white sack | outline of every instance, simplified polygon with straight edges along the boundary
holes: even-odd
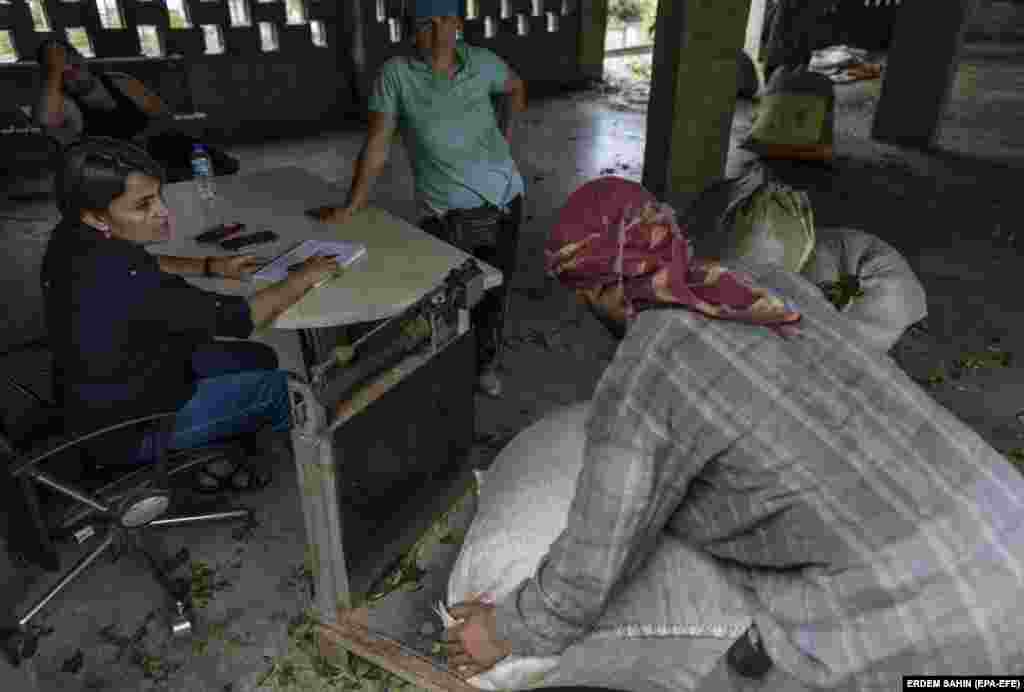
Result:
[[[448,603],[454,604],[483,592],[499,602],[525,579],[533,575],[542,557],[565,528],[578,474],[582,465],[582,452],[585,436],[584,426],[589,410],[589,401],[558,410],[521,432],[500,453],[484,476],[480,491],[477,514],[467,534],[449,580]],[[559,657],[530,658],[510,657],[470,682],[484,690],[512,689],[526,686],[533,677],[547,672],[558,663]]]
[[[801,274],[816,285],[837,282],[842,274],[858,277],[864,295],[851,301],[840,312],[850,319],[867,342],[882,351],[888,351],[911,325],[925,318],[927,314],[927,297],[923,286],[904,257],[893,247],[876,236],[854,229],[817,229],[815,248]]]
[[[581,685],[615,680],[617,688],[637,692],[691,689],[692,683],[708,673],[732,642],[752,624],[745,598],[723,565],[674,536],[663,534],[649,559],[632,573],[589,635],[569,647],[560,657],[509,657],[490,670],[468,681],[484,690],[523,689],[539,682]],[[583,458],[588,401],[557,410],[517,435],[495,460],[481,483],[477,514],[468,531],[448,583],[448,605],[483,593],[498,602],[535,573],[540,561],[565,528]],[[649,658],[658,651],[670,651],[674,654],[655,666]]]

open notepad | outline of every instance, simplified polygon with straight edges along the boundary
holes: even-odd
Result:
[[[337,263],[344,268],[351,266],[366,256],[367,250],[364,244],[342,241],[332,241],[306,240],[285,253],[279,256],[252,275],[254,279],[273,281],[280,281],[288,276],[290,269],[309,258],[317,255],[328,256],[336,256]]]

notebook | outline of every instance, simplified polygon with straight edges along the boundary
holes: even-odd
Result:
[[[337,263],[344,268],[350,267],[367,256],[367,250],[364,244],[344,241],[334,241],[306,240],[276,258],[253,274],[253,279],[272,281],[280,281],[288,276],[290,269],[311,257],[319,255],[328,256],[336,256]]]

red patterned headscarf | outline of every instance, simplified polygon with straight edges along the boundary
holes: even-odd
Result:
[[[673,208],[659,202],[641,185],[619,177],[604,177],[586,183],[572,194],[562,209],[548,241],[546,252],[547,271],[569,289],[589,288],[614,284],[622,285],[628,317],[635,316],[637,304],[676,304],[713,318],[765,325],[779,330],[798,321],[801,315],[787,302],[765,289],[756,286],[751,278],[715,262],[693,259],[691,244],[677,224]]]

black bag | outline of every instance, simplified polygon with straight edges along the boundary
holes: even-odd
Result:
[[[498,234],[505,213],[500,209],[492,205],[486,205],[478,208],[452,210],[445,215],[445,232],[449,237],[445,241],[465,251],[470,252],[482,247],[493,248],[497,246]]]
[[[176,130],[168,130],[154,135],[147,140],[146,147],[151,156],[164,166],[167,174],[168,182],[178,182],[192,179],[191,162],[192,146],[201,143],[198,139]],[[234,174],[240,169],[239,162],[214,146],[206,145],[207,152],[213,165],[213,174],[217,176]]]

